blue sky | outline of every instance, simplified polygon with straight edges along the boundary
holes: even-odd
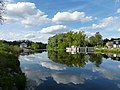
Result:
[[[28,39],[34,41],[40,41],[46,43],[48,38],[56,34],[71,31],[75,31],[75,32],[79,31],[83,31],[89,36],[93,35],[97,32],[100,32],[103,36],[103,38],[115,38],[120,37],[120,0],[71,0],[8,0],[7,7],[6,15],[3,17],[7,19],[6,20],[4,24],[0,26],[0,39],[11,40],[17,40]]]

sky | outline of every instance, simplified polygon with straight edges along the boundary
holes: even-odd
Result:
[[[97,32],[101,32],[100,33],[103,37],[103,39],[108,38],[120,38],[120,0],[8,0],[6,7],[6,13],[3,17],[7,20],[2,24],[4,25],[0,25],[0,40],[7,40],[11,41],[16,40],[30,40],[36,42],[40,42],[47,43],[49,37],[59,33],[65,33],[69,31],[72,31],[77,32],[82,31],[89,36],[93,35]]]

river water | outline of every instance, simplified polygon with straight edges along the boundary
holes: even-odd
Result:
[[[62,51],[58,52],[48,51],[50,52],[45,52],[21,56],[19,58],[22,71],[24,72],[27,78],[27,84],[28,90],[120,90],[120,58],[115,58],[115,55],[107,54],[109,55],[97,54],[82,54],[84,53],[78,54],[74,54],[63,52]]]

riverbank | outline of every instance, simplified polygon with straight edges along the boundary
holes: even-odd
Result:
[[[17,56],[15,56],[12,54],[3,54],[1,55],[0,53],[0,90],[24,90],[25,88],[26,78],[24,74],[22,72],[20,68],[20,63]]]
[[[120,48],[108,48],[104,47],[100,48],[95,47],[94,51],[95,49],[95,53],[120,53]]]
[[[20,63],[18,59],[19,55],[19,51],[22,50],[14,46],[4,45],[6,44],[1,43],[0,46],[0,90],[25,90],[26,84],[26,78],[24,74],[24,72],[23,74],[20,67]]]

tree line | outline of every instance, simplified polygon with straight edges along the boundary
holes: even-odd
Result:
[[[48,45],[41,42],[35,42],[27,40],[23,40],[15,41],[11,41],[1,40],[0,42],[4,43],[4,45],[13,46],[19,47],[21,43],[23,43],[28,44],[26,45],[32,49],[46,49],[46,45]]]
[[[98,32],[96,32],[96,34],[94,36],[88,37],[87,36],[84,32],[74,32],[70,31],[70,32],[60,34],[56,34],[55,36],[49,38],[48,41],[47,49],[53,49],[51,50],[61,49],[65,49],[67,47],[76,46],[80,47],[93,46],[93,47],[96,46],[102,46],[103,44],[102,35]]]
[[[0,54],[9,54],[10,53],[14,55],[15,56],[16,54],[16,56],[20,54],[18,53],[22,52],[22,49],[20,47],[21,42],[22,43],[26,43],[28,47],[29,47],[33,50],[46,49],[46,45],[48,45],[41,42],[33,42],[28,40],[14,41],[10,41],[0,40]]]

